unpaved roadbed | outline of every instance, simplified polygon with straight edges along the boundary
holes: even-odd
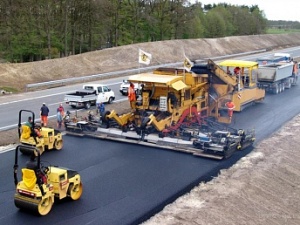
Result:
[[[189,193],[181,197],[171,204],[167,206],[159,213],[147,221],[142,225],[155,225],[162,224],[166,225],[181,224],[208,224],[213,225],[217,224],[230,225],[251,224],[255,225],[276,224],[283,224],[296,225],[300,224],[300,175],[300,150],[299,152],[300,140],[298,136],[300,129],[300,116],[297,116],[276,133],[269,138],[261,142],[252,153],[242,159],[236,164],[229,169],[221,171],[219,176],[205,184],[201,184]]]

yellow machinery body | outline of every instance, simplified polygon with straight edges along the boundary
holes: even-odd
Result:
[[[149,125],[154,126],[156,130],[160,132],[167,128],[191,119],[197,117],[203,118],[206,117],[213,117],[219,122],[227,124],[231,122],[231,118],[227,114],[226,102],[233,101],[235,105],[235,111],[241,111],[244,107],[263,100],[265,96],[265,91],[257,87],[255,82],[256,78],[253,71],[257,68],[257,63],[246,61],[230,60],[222,62],[220,66],[216,64],[210,59],[207,64],[195,67],[194,71],[188,72],[184,69],[168,68],[160,68],[155,70],[151,73],[144,73],[130,76],[128,80],[133,83],[137,83],[142,85],[134,110],[125,114],[119,116],[114,110],[105,116],[108,118],[115,120],[123,130],[131,123],[140,126],[145,126],[145,122]],[[241,67],[241,75],[237,77],[227,74],[221,66],[232,67],[237,66]],[[144,119],[146,116],[148,120]]]
[[[144,116],[148,118],[147,125],[153,125],[157,131],[161,131],[172,124],[176,124],[181,119],[183,114],[186,114],[185,119],[188,119],[199,115],[203,116],[207,116],[208,109],[207,80],[208,76],[196,76],[192,73],[187,72],[182,69],[164,68],[160,68],[151,73],[146,73],[130,76],[128,81],[132,82],[142,84],[143,88],[139,94],[134,111],[119,116],[114,110],[106,117],[110,119],[114,119],[121,127],[128,125],[128,123],[133,122],[137,125],[142,125]]]
[[[44,175],[46,180],[39,185],[37,180],[42,178],[39,175],[35,170],[31,169],[23,168],[22,171],[22,180],[18,182],[15,176],[16,190],[14,197],[14,200],[16,207],[36,213],[43,216],[48,214],[51,210],[55,199],[63,199],[67,197],[73,200],[77,200],[81,197],[82,191],[82,185],[80,175],[76,171],[64,168],[49,166],[51,167],[47,167],[47,171]],[[17,174],[17,156],[16,155],[15,172]],[[39,153],[34,153],[40,157]],[[21,148],[20,144],[17,149]],[[44,193],[42,193],[41,188],[42,188]],[[34,150],[38,151],[38,149]]]
[[[228,99],[232,100],[235,105],[234,111],[242,111],[246,107],[255,103],[264,101],[265,95],[265,90],[257,86],[258,63],[256,62],[240,60],[226,60],[218,64],[222,67],[227,69],[223,71],[223,75],[232,80],[230,84],[233,88],[231,93],[231,98],[229,94]],[[225,71],[232,71],[237,67],[240,68],[240,72],[237,74],[232,74],[232,72],[230,74],[224,75]]]
[[[164,148],[179,151],[188,152],[198,156],[219,159],[230,157],[235,150],[242,149],[252,144],[255,140],[255,136],[254,132],[247,132],[234,129],[223,125],[231,123],[231,112],[224,105],[229,101],[234,101],[236,107],[236,111],[241,111],[243,107],[249,103],[263,100],[264,96],[264,91],[257,88],[254,84],[250,83],[249,87],[243,86],[238,82],[237,78],[226,73],[223,68],[209,59],[207,63],[195,65],[188,71],[178,68],[159,68],[150,73],[145,73],[129,76],[128,81],[138,85],[141,88],[136,91],[137,96],[136,101],[130,103],[132,109],[126,113],[120,115],[114,110],[105,112],[101,119],[101,126],[97,129],[98,133],[94,136],[105,139],[133,143],[141,145]],[[209,136],[211,131],[216,129],[219,130],[231,130],[231,134],[235,141],[228,145],[220,145],[214,148],[214,143],[207,148],[203,148],[210,142]]]
[[[29,127],[29,131],[26,125],[22,125],[22,129],[20,139],[20,143],[24,146],[29,145],[27,146],[32,146],[37,147],[40,151],[41,155],[44,151],[49,150],[57,149],[55,150],[61,150],[63,146],[63,140],[61,132],[52,128],[48,127],[44,127],[38,128],[41,136],[40,137],[32,135]],[[26,154],[26,150],[25,148],[20,150],[21,152]]]

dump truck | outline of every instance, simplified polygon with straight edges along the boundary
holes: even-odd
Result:
[[[259,66],[263,66],[277,63],[282,62],[289,62],[293,60],[291,56],[291,54],[287,53],[274,53],[273,55],[269,56],[261,57],[256,59],[256,62],[258,62]]]
[[[299,75],[298,70],[299,72],[299,63],[296,61],[290,60],[292,61],[285,61],[273,62],[275,63],[268,62],[264,65],[259,66],[257,75],[258,87],[265,89],[266,91],[274,94],[278,94],[282,92],[287,88],[288,89],[297,84],[298,79]]]
[[[189,72],[181,68],[159,68],[150,73],[144,73],[130,76],[128,80],[133,83],[141,84],[141,88],[134,108],[120,116],[115,110],[110,111],[106,111],[102,118],[101,126],[98,126],[97,131],[92,133],[92,136],[117,141],[121,141],[139,144],[148,146],[159,147],[192,153],[200,156],[221,159],[228,156],[225,152],[229,149],[223,148],[224,154],[214,154],[214,152],[203,152],[206,150],[193,146],[193,140],[197,139],[200,132],[205,132],[202,128],[209,124],[211,130],[213,124],[207,122],[212,120],[220,125],[219,130],[226,130],[231,122],[231,118],[225,113],[223,113],[223,104],[227,99],[231,99],[237,83],[235,79],[229,77],[223,69],[210,60],[206,65],[197,65],[197,72],[193,71]],[[72,133],[81,131],[88,134],[94,124],[87,121],[79,121],[74,124],[66,124],[66,128]],[[245,139],[240,138],[240,142],[237,146],[243,146]]]

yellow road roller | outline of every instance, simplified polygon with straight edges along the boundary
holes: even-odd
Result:
[[[14,196],[14,202],[16,207],[22,210],[33,212],[41,216],[46,216],[51,210],[55,199],[62,200],[60,199],[69,198],[72,200],[77,200],[81,197],[83,190],[81,178],[78,172],[70,169],[53,166],[43,166],[40,159],[40,150],[34,147],[31,147],[30,159],[27,161],[26,166],[19,171],[18,158],[20,149],[25,146],[17,145],[15,152],[14,177],[14,182],[16,186],[16,190]],[[22,174],[22,180],[18,181],[18,172]],[[29,147],[26,145],[27,151],[29,151]]]
[[[45,150],[61,150],[63,147],[63,142],[62,135],[60,131],[50,127],[42,127],[35,124],[35,115],[33,111],[27,110],[19,110],[18,133],[19,137],[22,148],[19,150],[24,154],[31,154],[31,147],[33,146],[39,149],[41,155]],[[25,113],[29,115],[26,122],[22,124],[22,114]]]

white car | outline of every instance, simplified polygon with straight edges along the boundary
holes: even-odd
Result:
[[[123,81],[120,86],[120,93],[123,95],[128,95],[128,89],[130,85],[130,82],[127,80],[123,80]],[[136,91],[140,89],[142,87],[137,83],[133,83],[134,85],[134,90]]]

